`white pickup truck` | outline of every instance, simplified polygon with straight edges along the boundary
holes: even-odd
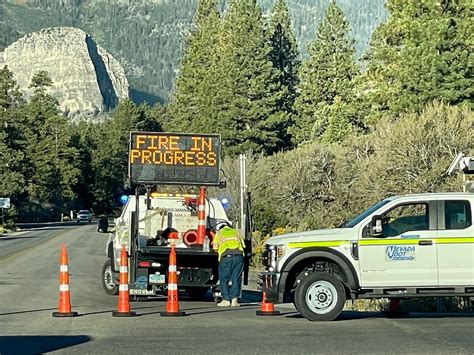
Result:
[[[334,320],[341,312],[347,299],[372,298],[398,298],[452,296],[474,296],[474,228],[473,223],[474,193],[428,193],[391,197],[380,201],[340,228],[317,230],[271,237],[266,244],[262,257],[265,271],[260,274],[259,287],[265,292],[269,301],[278,302],[293,302],[298,311],[306,318],[313,321]]]

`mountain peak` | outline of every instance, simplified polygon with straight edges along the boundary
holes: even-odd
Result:
[[[74,27],[51,27],[27,34],[6,48],[3,55],[4,62],[13,73],[14,78],[23,93],[28,96],[33,93],[28,87],[32,77],[37,71],[46,70],[54,83],[49,92],[58,99],[61,111],[70,117],[83,116],[94,116],[115,107],[120,99],[128,98],[128,85],[123,66],[104,49],[95,43],[91,36],[82,30]]]

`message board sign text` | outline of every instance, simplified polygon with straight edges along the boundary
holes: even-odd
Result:
[[[129,176],[133,182],[146,183],[213,185],[219,185],[220,156],[220,136],[207,134],[188,134],[141,132],[132,132],[130,139],[129,162]]]

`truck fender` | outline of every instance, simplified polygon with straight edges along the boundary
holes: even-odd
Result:
[[[322,258],[330,260],[339,266],[341,270],[345,275],[351,290],[359,289],[360,286],[358,276],[353,265],[344,254],[332,249],[323,247],[313,247],[309,248],[305,248],[300,250],[295,253],[286,261],[281,270],[281,277],[279,283],[279,290],[286,291],[288,278],[290,272],[296,264],[304,260],[316,258]]]

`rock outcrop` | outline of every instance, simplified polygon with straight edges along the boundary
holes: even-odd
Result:
[[[4,63],[13,73],[14,78],[23,93],[30,96],[32,92],[28,87],[34,74],[41,70],[47,71],[53,83],[50,93],[58,99],[62,111],[71,118],[95,116],[115,107],[119,101],[128,97],[129,86],[123,68],[120,63],[105,50],[94,42],[90,35],[80,29],[69,27],[55,27],[28,34],[6,48],[3,54]]]

